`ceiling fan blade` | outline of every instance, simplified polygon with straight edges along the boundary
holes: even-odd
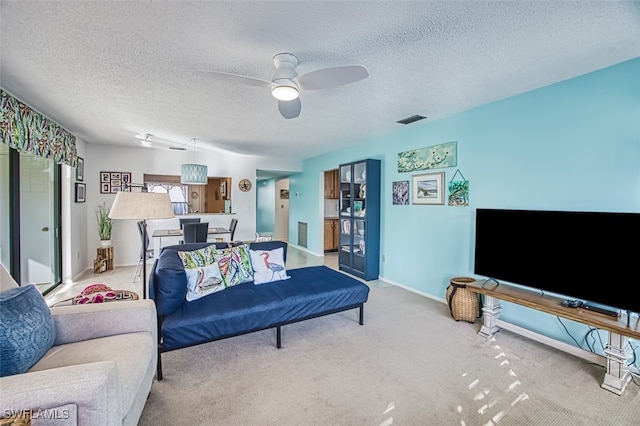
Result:
[[[271,87],[272,82],[252,77],[229,73],[224,72],[212,71],[194,71],[194,75],[195,74],[202,77],[235,83],[248,85],[262,87]]]
[[[290,119],[298,117],[301,111],[301,102],[299,97],[295,99],[290,101],[278,101],[278,107],[281,114],[285,119]]]
[[[313,90],[330,88],[348,84],[367,78],[369,75],[367,68],[361,65],[349,65],[345,66],[340,66],[322,69],[310,72],[300,75],[295,79],[302,90]]]

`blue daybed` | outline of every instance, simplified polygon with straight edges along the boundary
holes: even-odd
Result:
[[[219,249],[227,248],[228,243],[197,243],[165,247],[153,266],[149,280],[149,294],[156,304],[159,332],[157,378],[162,381],[161,353],[270,328],[276,328],[276,347],[281,348],[281,326],[292,323],[351,309],[359,308],[359,324],[363,326],[363,305],[368,300],[369,287],[361,281],[325,266],[314,266],[286,270],[291,278],[259,285],[250,282],[233,286],[192,301],[186,301],[187,285],[187,276],[178,251],[192,251],[212,245]],[[250,250],[272,250],[283,247],[285,262],[287,243],[281,241],[249,242]]]

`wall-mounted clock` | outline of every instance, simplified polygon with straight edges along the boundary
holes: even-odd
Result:
[[[251,181],[250,181],[247,179],[241,179],[239,183],[239,189],[244,192],[248,192],[251,188]]]

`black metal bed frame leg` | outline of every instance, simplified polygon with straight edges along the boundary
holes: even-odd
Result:
[[[163,319],[160,315],[157,318],[157,337],[158,341],[157,352],[157,380],[162,382],[163,378],[161,356],[162,350],[161,352],[162,332],[162,323]]]
[[[276,329],[277,347],[279,350],[281,347],[281,326],[277,326]]]
[[[162,381],[163,379],[162,366],[161,357],[161,353],[159,349],[158,350],[157,369],[157,379],[158,381]]]
[[[359,323],[360,325],[364,325],[364,314],[363,312],[364,306],[365,305],[361,304],[359,310]]]

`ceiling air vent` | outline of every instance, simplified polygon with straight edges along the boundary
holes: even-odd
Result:
[[[407,125],[423,119],[427,118],[427,117],[419,115],[413,115],[413,116],[397,121],[397,123]]]
[[[184,147],[175,147],[173,146],[168,148],[171,150],[175,150],[184,151],[187,149]]]

